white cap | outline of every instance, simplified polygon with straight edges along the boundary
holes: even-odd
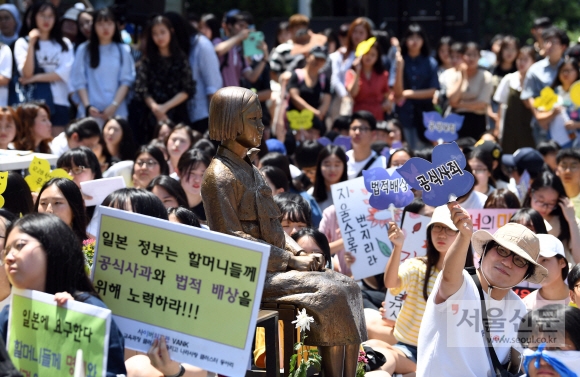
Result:
[[[457,227],[454,224],[451,218],[451,214],[449,209],[446,204],[441,206],[436,207],[432,215],[431,222],[427,225],[429,226],[433,224],[439,223],[445,225],[454,231],[458,231]]]
[[[540,255],[547,258],[552,257],[558,255],[565,257],[564,248],[563,244],[559,239],[552,235],[548,234],[537,234],[537,238],[539,239],[540,243]]]

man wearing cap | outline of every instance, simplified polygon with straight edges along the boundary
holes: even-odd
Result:
[[[455,202],[448,204],[454,224],[460,232],[444,258],[444,266],[436,281],[428,300],[419,334],[417,377],[439,376],[456,377],[478,376],[485,377],[492,375],[492,364],[487,352],[495,352],[500,363],[508,363],[512,348],[522,350],[517,338],[520,320],[526,313],[525,305],[511,289],[525,280],[534,283],[540,283],[549,272],[537,262],[540,252],[539,240],[533,232],[521,224],[509,223],[497,230],[493,235],[483,229],[473,233],[473,225],[468,212]],[[473,276],[463,268],[470,243],[477,254],[481,256],[479,267]],[[478,284],[481,288],[488,319],[490,339],[493,348],[488,349],[488,336],[482,322],[480,294]]]
[[[541,288],[527,295],[523,300],[528,310],[538,309],[547,305],[556,304],[568,305],[570,301],[569,289],[565,281],[569,272],[568,262],[565,256],[564,247],[561,241],[553,235],[547,234],[537,234],[540,244],[540,257],[537,261],[548,270],[548,275],[542,283]]]
[[[517,149],[513,154],[506,154],[502,156],[502,163],[507,167],[511,169],[510,176],[510,181],[508,188],[517,195],[522,203],[527,192],[527,191],[534,179],[536,179],[542,171],[544,166],[544,160],[542,155],[535,149],[528,147]],[[524,176],[524,171],[527,171],[529,175],[529,180],[521,180]]]

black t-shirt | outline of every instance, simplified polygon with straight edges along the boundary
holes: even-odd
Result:
[[[203,202],[202,200],[199,204],[189,209],[197,216],[200,221],[207,221],[207,220],[203,204]]]
[[[299,80],[296,70],[292,73],[287,89],[298,88],[301,98],[305,100],[311,107],[317,108],[320,106],[321,96],[323,94],[330,94],[330,77],[326,75],[319,75],[315,86],[311,88],[306,85],[305,80]],[[291,100],[289,102],[288,110],[292,110],[296,109]]]

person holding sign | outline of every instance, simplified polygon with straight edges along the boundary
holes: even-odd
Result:
[[[400,265],[402,248],[405,236],[400,228],[394,223],[390,223],[389,236],[394,248],[385,269],[384,280],[385,285],[395,296],[405,291],[406,298],[395,323],[394,335],[398,342],[392,347],[388,347],[390,352],[387,356],[387,372],[404,374],[414,372],[417,367],[417,348],[419,333],[419,329],[423,316],[427,300],[432,290],[439,273],[442,269],[445,256],[451,245],[457,237],[458,230],[451,220],[449,209],[445,206],[440,206],[435,209],[427,230],[427,237],[426,257],[411,258]],[[469,255],[466,260],[470,262]]]
[[[209,128],[210,138],[221,142],[216,155],[206,171],[202,185],[202,196],[209,226],[211,230],[271,245],[266,279],[262,301],[293,304],[300,308],[305,308],[315,319],[305,343],[320,347],[325,375],[330,376],[355,376],[360,343],[367,338],[360,289],[354,280],[328,270],[324,270],[325,262],[321,254],[302,255],[305,251],[289,237],[285,235],[279,220],[280,212],[272,199],[271,190],[256,167],[251,164],[251,158],[260,144],[264,127],[261,121],[262,112],[258,96],[250,90],[237,87],[221,88],[213,97],[210,106]]]
[[[521,317],[526,313],[525,305],[511,289],[525,280],[534,283],[541,283],[548,272],[537,261],[540,251],[539,242],[535,234],[522,225],[510,223],[497,230],[493,235],[483,229],[473,233],[473,226],[469,213],[456,202],[447,203],[453,224],[460,231],[445,257],[443,267],[429,297],[419,332],[417,374],[424,377],[435,376],[489,376],[492,372],[490,357],[504,363],[510,360],[510,348],[521,351],[517,332]],[[471,243],[476,254],[481,255],[480,267],[469,272],[464,269],[464,261]],[[484,327],[481,313],[488,313],[496,323],[501,320],[502,327]],[[496,339],[505,339],[502,343]]]
[[[71,228],[56,216],[47,214],[29,214],[13,223],[7,231],[6,245],[0,255],[0,262],[3,266],[13,287],[34,290],[55,295],[55,300],[58,305],[65,305],[68,300],[75,300],[100,307],[107,308],[100,299],[85,271],[85,259],[80,244]],[[106,377],[114,377],[119,374],[126,374],[124,359],[124,337],[112,319],[109,337],[109,345]],[[9,305],[0,312],[0,334],[6,342],[9,311]]]

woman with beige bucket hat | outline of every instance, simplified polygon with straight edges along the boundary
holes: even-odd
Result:
[[[510,361],[511,349],[522,351],[517,336],[521,319],[527,312],[522,300],[510,289],[523,281],[540,283],[547,274],[547,270],[537,262],[540,251],[539,241],[535,234],[523,225],[510,223],[497,230],[493,235],[484,230],[473,231],[473,225],[469,213],[456,202],[447,203],[451,214],[451,218],[459,233],[446,255],[443,268],[428,299],[419,334],[417,376],[489,376],[499,363],[506,364]],[[465,259],[471,242],[475,252],[481,256],[480,266],[472,275],[464,269]],[[488,331],[483,325],[481,308],[486,308]]]

